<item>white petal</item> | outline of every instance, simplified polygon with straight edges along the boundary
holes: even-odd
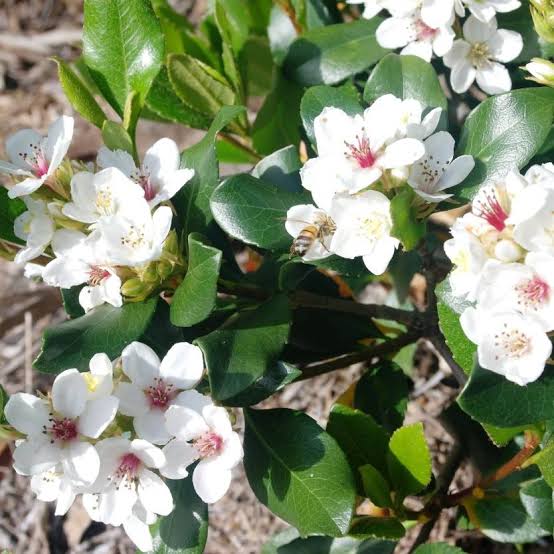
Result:
[[[230,485],[232,477],[231,470],[223,469],[218,463],[216,459],[206,459],[201,461],[194,470],[193,475],[193,484],[196,492],[201,499],[207,503],[214,503],[221,499],[226,493]]]
[[[60,473],[56,471],[56,467],[43,473],[33,475],[31,479],[31,489],[36,495],[37,499],[46,502],[51,502],[57,499],[60,492],[61,483],[62,481]]]
[[[10,397],[4,408],[4,414],[9,424],[18,431],[24,434],[34,436],[40,436],[49,419],[49,410],[45,401],[35,396],[25,393],[16,393]]]
[[[192,409],[174,405],[169,407],[165,414],[166,428],[170,434],[178,438],[186,441],[193,440],[208,432],[209,428],[202,416]]]
[[[59,257],[48,263],[44,269],[42,276],[45,283],[51,286],[67,289],[81,284],[87,282],[90,277],[90,265],[78,259],[69,257]]]
[[[202,414],[206,422],[213,431],[222,438],[225,439],[232,435],[232,427],[229,415],[226,409],[222,407],[212,405],[204,408]]]
[[[451,50],[455,38],[455,34],[453,30],[449,27],[440,30],[433,41],[433,50],[438,57],[441,57]]]
[[[446,66],[452,68],[457,65],[462,63],[462,61],[466,60],[469,54],[471,47],[466,41],[460,39],[455,41],[452,47],[449,52],[445,54],[443,60]]]
[[[148,173],[153,176],[158,177],[164,173],[178,170],[180,165],[180,156],[179,149],[175,141],[168,138],[163,138],[159,140],[147,150],[144,157],[143,166]]]
[[[398,245],[398,240],[389,237],[389,238],[378,240],[372,253],[367,255],[363,256],[364,265],[375,275],[382,275],[386,270],[390,261],[391,260]]]
[[[512,82],[508,70],[502,65],[498,63],[493,62],[479,69],[477,69],[476,78],[477,83],[482,90],[488,94],[497,94],[510,91],[512,87]]]
[[[222,451],[218,456],[218,462],[224,469],[231,469],[237,465],[243,459],[243,450],[239,435],[233,431],[225,442]]]
[[[379,44],[382,48],[393,49],[400,48],[406,46],[412,37],[409,29],[412,24],[412,19],[407,17],[405,18],[397,18],[393,17],[385,20],[378,26],[376,33],[376,37]]]
[[[72,139],[74,126],[74,118],[66,116],[62,116],[52,123],[48,130],[48,135],[44,145],[45,154],[50,163],[48,174],[51,175],[61,162],[67,153]]]
[[[384,156],[381,158],[380,163],[386,168],[395,168],[410,165],[424,156],[425,152],[425,147],[423,143],[417,139],[407,138],[395,142],[386,147]]]
[[[117,487],[113,485],[104,493],[99,495],[97,508],[91,514],[89,510],[89,515],[93,516],[93,513],[101,521],[107,524],[116,525],[120,525],[131,516],[133,507],[137,500],[137,494],[136,487],[125,482],[121,486]]]
[[[127,416],[136,417],[145,413],[149,410],[149,405],[146,396],[141,388],[132,383],[120,382],[113,393],[119,398],[119,410],[122,414]]]
[[[55,510],[55,515],[58,516],[64,515],[68,512],[76,497],[76,493],[74,489],[68,480],[63,479],[60,486],[59,493],[57,497],[57,502]]]
[[[486,42],[493,36],[496,31],[497,25],[495,20],[489,23],[484,23],[472,15],[470,15],[463,26],[463,30],[464,38],[471,43],[477,43]]]
[[[411,42],[405,47],[401,50],[401,55],[411,55],[416,56],[430,63],[433,53],[433,48],[431,42],[427,41],[418,41],[420,40]]]
[[[188,473],[187,469],[198,457],[196,449],[186,441],[175,439],[164,446],[163,450],[166,460],[166,464],[160,468],[160,473],[165,477],[169,479],[182,479],[187,477]]]
[[[170,490],[158,475],[147,469],[143,469],[140,473],[139,477],[138,492],[139,499],[147,510],[160,515],[168,515],[173,509],[173,499]]]
[[[451,21],[454,9],[454,0],[439,0],[438,2],[435,0],[423,0],[423,4],[421,10],[421,19],[430,27],[437,28],[447,24]]]
[[[52,400],[54,409],[65,417],[73,419],[79,416],[85,408],[87,397],[87,387],[84,379],[77,369],[68,369],[57,376],[52,387]]]
[[[462,63],[457,64],[452,68],[450,78],[451,85],[454,91],[458,93],[462,93],[467,91],[475,80],[476,76],[476,70],[465,58]]]
[[[195,390],[189,390],[179,393],[172,403],[172,405],[176,405],[191,409],[195,411],[199,414],[202,414],[203,408],[212,404],[213,404],[212,399],[208,396],[201,394]]]
[[[489,47],[493,58],[500,62],[505,63],[510,62],[519,56],[523,48],[523,42],[522,37],[518,32],[503,29],[499,29],[489,41]]]
[[[143,439],[154,444],[164,445],[172,438],[165,426],[165,414],[160,410],[149,410],[149,411],[134,418],[133,422],[135,430],[138,436]]]
[[[471,172],[475,166],[475,162],[472,156],[468,155],[462,155],[454,160],[449,165],[439,182],[438,190],[443,190],[461,183]]]
[[[473,307],[467,307],[460,317],[460,323],[465,334],[471,341],[477,344],[480,342],[484,327],[483,314]]]
[[[31,194],[40,188],[47,178],[39,178],[29,177],[10,188],[8,192],[8,196],[12,199]]]
[[[314,119],[314,132],[316,140],[318,154],[320,157],[329,155],[332,156],[344,151],[344,141],[353,139],[361,129],[361,126],[356,118],[350,116],[340,109],[333,107],[327,107]]]
[[[111,379],[113,371],[113,366],[111,361],[109,357],[104,353],[99,353],[94,355],[91,359],[89,363],[89,367],[91,375],[98,377],[106,378],[107,377]]]
[[[133,514],[123,522],[123,529],[129,538],[141,552],[149,552],[153,551],[153,543],[151,533],[148,525],[135,516]]]
[[[97,450],[92,444],[85,442],[73,442],[63,450],[63,454],[62,463],[65,475],[77,486],[87,486],[93,484],[98,475],[100,467],[100,459]]]
[[[31,129],[22,129],[7,138],[5,148],[10,161],[16,166],[22,169],[29,171],[32,169],[23,158],[21,154],[30,156],[34,155],[33,146],[39,147],[42,144],[43,138],[39,133]]]
[[[130,451],[140,458],[141,460],[147,467],[158,468],[162,467],[166,462],[164,454],[161,449],[144,440],[136,439],[131,442]]]
[[[12,163],[0,160],[0,173],[11,175],[21,175],[32,176],[26,169],[22,169],[20,166],[12,164]]]
[[[114,419],[118,410],[119,400],[114,396],[102,396],[88,401],[84,412],[80,415],[78,427],[80,433],[90,438],[97,439]]]
[[[159,245],[159,251],[152,255],[155,257],[161,253],[161,246],[167,237],[170,230],[173,217],[172,209],[167,206],[161,206],[155,210],[155,211],[152,215],[152,219],[154,226],[154,241],[155,245]]]
[[[139,342],[133,342],[122,351],[122,367],[125,374],[130,378],[133,383],[142,388],[145,388],[151,385],[156,377],[159,377],[160,360],[154,351],[148,346]]]
[[[117,150],[113,151],[102,145],[98,152],[97,162],[100,167],[105,169],[111,167],[115,167],[126,176],[131,177],[138,171],[132,156],[128,152],[121,150]]]
[[[13,467],[19,474],[26,475],[32,475],[45,472],[56,466],[60,460],[60,449],[55,446],[50,444],[49,440],[41,438],[39,439],[25,440],[17,445],[13,455]]]
[[[199,347],[189,343],[184,342],[173,345],[161,362],[160,369],[160,374],[165,381],[179,389],[189,389],[195,386],[200,380],[204,371],[204,364],[202,351]]]

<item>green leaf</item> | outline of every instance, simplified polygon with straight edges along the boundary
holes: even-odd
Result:
[[[14,199],[10,199],[8,196],[8,191],[9,190],[0,185],[0,239],[8,241],[17,244],[22,244],[22,240],[15,236],[14,231],[14,222],[16,218],[27,210],[26,206],[20,198]]]
[[[293,80],[305,86],[321,84],[336,84],[366,69],[379,61],[387,51],[378,44],[375,35],[377,28],[384,19],[376,17],[370,20],[361,19],[353,22],[331,25],[306,32],[292,44],[284,61],[285,73]]]
[[[440,300],[438,301],[437,308],[439,319],[439,326],[447,345],[451,351],[454,359],[468,375],[474,366],[474,360],[477,349],[477,346],[467,338],[460,324],[460,314],[441,299],[451,297],[451,292],[448,281],[446,280],[437,287],[437,294]]]
[[[216,143],[216,154],[220,164],[226,163],[229,164],[237,164],[253,165],[258,161],[258,157],[247,152],[234,144],[222,139],[218,139]]]
[[[188,236],[188,268],[184,279],[175,292],[172,302],[170,311],[172,324],[182,327],[190,327],[206,319],[212,311],[216,302],[218,280],[222,254],[220,250],[206,244],[204,239],[201,235],[194,233]]]
[[[505,543],[524,543],[533,542],[546,535],[552,533],[543,531],[531,518],[526,512],[519,499],[503,497],[493,497],[475,501],[472,510],[475,522],[472,517],[472,523],[478,527],[483,534],[495,541]]]
[[[483,424],[482,426],[488,436],[496,446],[504,446],[511,442],[514,438],[522,433],[526,428],[526,426],[522,426],[510,428],[501,428],[486,424]]]
[[[214,221],[209,204],[210,198],[219,181],[219,170],[215,145],[217,134],[240,114],[244,112],[245,108],[238,106],[225,106],[216,116],[204,138],[198,143],[183,152],[181,160],[181,167],[193,168],[195,173],[192,179],[177,194],[172,201],[177,213],[177,217],[184,236],[188,236],[192,232],[199,232],[206,235],[210,240],[214,241],[213,233]]]
[[[425,440],[422,423],[417,423],[397,429],[392,436],[389,445],[389,452],[387,458],[389,473],[395,489],[400,495],[405,496],[418,493],[429,484],[432,475],[431,470],[431,459],[429,450]]]
[[[250,402],[246,392],[269,372],[274,370],[288,337],[290,324],[290,310],[287,296],[283,295],[274,297],[254,310],[245,311],[239,314],[226,325],[196,341],[204,353],[207,366],[212,396],[216,401],[231,405],[243,405],[246,399],[246,405],[259,402]]]
[[[392,94],[401,99],[413,99],[417,100],[427,107],[447,109],[447,101],[433,66],[416,56],[406,56],[394,54],[388,54],[378,64],[371,73],[364,90],[364,100],[369,103],[386,94]]]
[[[359,411],[337,403],[331,411],[326,431],[334,438],[345,453],[354,472],[359,468],[368,464],[377,468],[382,472],[386,472],[387,466],[386,461],[387,447],[389,438],[386,432],[375,421],[371,416]]]
[[[4,424],[8,422],[7,421],[4,413],[4,409],[7,403],[9,396],[1,384],[0,386],[0,424]]]
[[[64,93],[71,104],[80,115],[96,126],[101,129],[106,118],[104,113],[87,87],[65,61],[57,57],[52,57],[53,61],[55,61],[58,67],[58,76]]]
[[[302,187],[299,172],[302,166],[298,153],[298,149],[294,146],[287,146],[269,155],[263,159],[256,165],[251,174],[255,177],[277,186],[290,192],[302,192]]]
[[[372,538],[401,539],[405,534],[405,529],[399,520],[393,517],[386,517],[382,518],[374,517],[356,517],[353,522],[348,535],[359,538]]]
[[[542,528],[550,533],[554,530],[554,518],[553,495],[552,487],[547,484],[544,479],[537,479],[523,484],[520,490],[520,498],[523,505],[527,512],[536,523]]]
[[[228,44],[232,47],[233,51],[238,55],[245,43],[248,37],[250,24],[248,10],[246,10],[242,0],[216,0],[215,5],[215,17],[223,39]]]
[[[391,500],[391,494],[390,487],[387,481],[379,471],[371,465],[367,464],[359,467],[359,472],[361,477],[365,494],[375,505],[384,508],[392,508],[393,504]]]
[[[312,536],[314,537],[301,538],[297,530],[293,528],[288,528],[283,531],[275,535],[262,547],[261,554],[392,554],[395,547],[395,543],[391,541],[377,540],[359,540],[354,538],[348,537],[337,538]]]
[[[248,175],[242,174],[230,178],[223,182],[213,193],[210,204],[212,212],[217,222],[229,235],[246,243],[267,249],[276,250],[289,250],[293,238],[286,232],[285,225],[286,215],[289,208],[306,202],[306,196],[302,194],[291,193]]]
[[[223,76],[214,69],[200,61],[186,54],[173,54],[168,57],[167,67],[169,79],[177,95],[186,106],[210,118],[214,118],[223,106],[234,104],[236,96],[233,90]]]
[[[393,225],[391,231],[391,235],[401,241],[405,251],[413,250],[420,242],[424,236],[426,231],[426,221],[417,219],[417,209],[415,204],[416,194],[414,190],[410,187],[406,187],[391,200],[390,209]]]
[[[344,535],[348,530],[353,513],[355,498],[355,487],[352,472],[344,454],[333,438],[317,425],[315,421],[303,413],[285,409],[261,410],[246,409],[245,416],[244,465],[249,482],[257,498],[275,514],[297,528],[302,535],[321,534],[333,537]]]
[[[433,544],[428,544],[420,545],[414,552],[414,554],[464,554],[464,551],[459,548],[450,545],[445,543],[437,543]]]
[[[71,320],[85,315],[84,309],[82,307],[79,302],[79,294],[83,287],[82,284],[78,286],[74,286],[69,289],[60,289],[64,310]]]
[[[119,115],[123,117],[124,105],[130,93],[136,92],[143,103],[154,79],[162,66],[164,51],[164,38],[160,25],[149,0],[136,0],[132,2],[125,0],[85,0],[84,7],[83,52],[85,62],[92,76],[105,98],[109,102]]]
[[[203,554],[206,543],[208,532],[208,506],[202,502],[195,492],[191,474],[188,478],[180,480],[167,480],[166,482],[171,491],[175,505],[174,509],[170,515],[161,518],[156,525],[157,531],[153,538],[154,544],[153,554]]]
[[[462,409],[472,417],[480,422],[502,428],[529,425],[554,418],[554,371],[547,368],[540,379],[523,387],[509,381],[504,377],[482,368],[477,365],[473,370],[468,382],[458,400]]]
[[[276,150],[291,144],[296,145],[300,142],[300,122],[299,109],[303,91],[302,87],[280,75],[276,79],[272,90],[267,97],[254,122],[252,133],[253,143],[256,151],[262,154],[269,154]]]
[[[90,359],[97,353],[104,352],[112,359],[118,357],[125,346],[134,340],[138,340],[146,330],[155,311],[157,303],[157,297],[144,302],[125,304],[119,308],[108,305],[99,306],[82,317],[48,328],[44,333],[41,351],[34,363],[35,370],[51,373],[58,373],[69,368],[76,368],[82,371],[87,371]]]
[[[132,155],[134,154],[134,148],[132,139],[124,128],[120,125],[112,121],[106,120],[103,125],[102,130],[102,136],[104,144],[111,150],[122,150],[127,152]]]
[[[467,118],[462,132],[457,155],[466,154],[474,156],[476,165],[471,174],[459,185],[450,190],[463,201],[470,201],[484,182],[503,178],[510,170],[516,167],[520,169],[528,163],[541,147],[551,129],[554,113],[554,90],[546,87],[525,88],[489,98],[478,106]]]
[[[314,148],[316,148],[316,140],[314,130],[314,121],[316,117],[320,115],[324,108],[330,106],[336,107],[341,109],[349,115],[353,116],[359,114],[363,111],[356,88],[351,83],[348,83],[338,88],[322,85],[309,88],[305,93],[301,102],[300,112],[304,128],[308,137]]]
[[[554,442],[551,441],[539,452],[532,457],[532,462],[537,465],[545,481],[550,487],[554,487]]]
[[[266,37],[252,36],[246,42],[239,56],[239,67],[241,71],[246,90],[247,96],[265,96],[270,90],[272,86],[275,68],[268,40]]]
[[[211,118],[207,115],[201,113],[184,104],[175,92],[169,78],[167,70],[164,66],[154,81],[152,86],[146,99],[146,106],[157,115],[168,121],[185,125],[193,128],[202,129],[206,129],[210,126]]]
[[[374,370],[366,373],[362,376],[356,386],[354,401],[354,407],[370,415],[387,430],[391,432],[402,425],[407,406],[407,400],[410,381],[396,364],[386,361]]]

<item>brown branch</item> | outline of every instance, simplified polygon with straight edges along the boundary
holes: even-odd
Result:
[[[437,351],[444,360],[452,372],[453,375],[460,386],[464,386],[468,379],[467,376],[462,368],[454,359],[452,353],[447,345],[443,336],[440,333],[430,337],[429,339]]]

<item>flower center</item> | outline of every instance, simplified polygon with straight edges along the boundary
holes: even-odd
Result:
[[[97,266],[92,266],[89,273],[89,279],[88,284],[91,286],[98,286],[102,281],[110,276],[110,272],[101,267]]]
[[[136,180],[139,185],[143,188],[144,192],[144,196],[147,201],[151,200],[156,196],[156,192],[151,182],[149,173],[142,173],[137,176]]]
[[[121,480],[126,478],[130,483],[134,482],[137,478],[139,471],[142,466],[142,462],[135,454],[131,453],[126,453],[120,458],[120,462],[115,474],[116,479]]]
[[[359,220],[359,235],[375,240],[379,239],[384,235],[385,235],[388,229],[388,220],[385,215],[377,213],[372,213],[365,218]]]
[[[32,172],[34,173],[36,177],[40,178],[47,174],[49,169],[49,163],[46,158],[40,146],[33,144],[29,144],[31,152],[29,153],[20,153],[18,154],[22,161],[31,167]]]
[[[113,202],[111,190],[107,189],[102,189],[97,192],[95,203],[98,212],[103,215],[110,215],[113,210]]]
[[[144,231],[144,227],[140,226],[130,225],[128,233],[125,236],[121,237],[121,243],[122,245],[132,249],[138,249],[146,245],[146,241]]]
[[[508,217],[508,214],[498,199],[494,191],[495,190],[484,192],[484,198],[477,202],[473,210],[475,215],[485,220],[499,232],[504,230],[506,226],[506,221]]]
[[[217,434],[212,431],[209,431],[196,440],[193,443],[198,453],[201,458],[205,458],[210,457],[217,454],[221,451],[223,444],[223,439]]]
[[[168,384],[162,378],[154,378],[154,384],[145,389],[144,392],[152,409],[166,410],[170,403],[176,396],[177,392],[172,384]]]
[[[503,331],[495,335],[495,346],[501,350],[504,356],[515,359],[519,359],[528,353],[531,348],[531,341],[529,337],[519,329],[508,329],[507,324],[506,323]],[[500,356],[496,354],[496,359],[498,360]]]
[[[421,20],[418,20],[415,24],[417,39],[419,40],[428,41],[434,39],[438,33],[438,29],[434,29],[426,24]]]
[[[540,277],[536,276],[531,279],[526,280],[516,285],[515,289],[518,294],[518,304],[521,304],[526,307],[531,307],[538,309],[542,303],[548,300],[550,295],[550,286],[543,280]]]
[[[51,435],[51,442],[58,441],[64,443],[75,440],[79,435],[76,422],[73,420],[68,418],[58,419],[52,417],[50,418],[51,426],[48,428],[44,425],[43,433]]]
[[[489,45],[485,42],[480,42],[472,44],[468,56],[470,61],[475,67],[479,68],[483,67],[489,63],[490,54]]]
[[[372,153],[369,140],[365,134],[360,137],[358,134],[356,137],[356,144],[345,143],[347,150],[344,155],[354,160],[360,168],[365,169],[370,168],[375,164],[376,156]]]

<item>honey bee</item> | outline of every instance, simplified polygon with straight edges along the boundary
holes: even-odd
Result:
[[[313,245],[318,240],[327,251],[327,248],[324,243],[324,240],[335,232],[336,226],[332,219],[327,216],[322,216],[312,223],[306,222],[306,227],[303,228],[299,234],[293,241],[290,251],[291,256],[298,256],[303,257]]]

